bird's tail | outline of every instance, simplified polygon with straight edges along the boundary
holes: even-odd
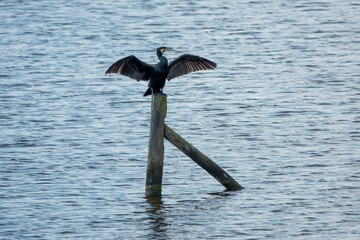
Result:
[[[147,96],[152,94],[152,88],[151,90],[150,86],[144,94],[143,97]]]

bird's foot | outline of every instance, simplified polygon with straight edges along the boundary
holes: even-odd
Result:
[[[167,96],[164,92],[163,94],[163,89],[161,89],[161,94],[167,97]]]
[[[156,95],[160,95],[167,96],[165,93],[161,92],[157,92],[153,94]]]
[[[160,95],[167,96],[164,92],[163,94],[163,89],[160,89],[160,90],[153,93],[155,95]]]

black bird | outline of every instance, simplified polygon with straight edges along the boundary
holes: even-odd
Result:
[[[160,61],[155,65],[148,64],[140,60],[133,55],[120,59],[109,67],[105,73],[105,74],[118,73],[134,79],[138,81],[146,81],[150,80],[148,86],[149,87],[143,96],[159,93],[163,94],[163,89],[165,85],[166,79],[170,80],[182,75],[201,70],[214,69],[217,65],[213,62],[204,58],[197,56],[186,54],[180,56],[168,64],[168,60],[162,54],[172,48],[160,47],[157,50],[157,56]]]

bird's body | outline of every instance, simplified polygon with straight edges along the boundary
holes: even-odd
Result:
[[[160,56],[159,59],[160,61],[155,65],[154,69],[151,74],[148,86],[152,91],[154,93],[161,92],[165,85],[167,76],[169,71],[168,65],[168,61],[164,56]],[[150,94],[144,95],[145,96],[152,94],[150,89]]]
[[[162,93],[165,85],[166,79],[170,80],[179,76],[200,70],[215,69],[217,65],[213,62],[204,58],[187,54],[182,55],[169,64],[167,59],[162,54],[172,48],[161,47],[157,49],[157,55],[160,61],[154,66],[143,62],[134,56],[129,56],[119,60],[109,67],[105,74],[118,73],[129,77],[138,81],[142,80],[145,81],[149,81],[148,88],[144,95],[145,96],[157,93]]]

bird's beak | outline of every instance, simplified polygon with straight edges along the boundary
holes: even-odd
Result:
[[[172,49],[172,48],[166,48],[165,51],[173,50]]]

